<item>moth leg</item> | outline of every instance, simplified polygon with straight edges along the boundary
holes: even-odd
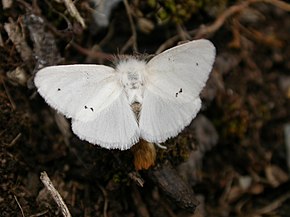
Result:
[[[158,143],[154,143],[156,146],[162,149],[167,149],[167,147],[162,145]]]

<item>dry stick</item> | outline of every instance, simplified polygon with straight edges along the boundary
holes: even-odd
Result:
[[[179,24],[177,25],[176,26],[176,27],[178,34],[183,41],[190,40],[191,38],[190,33],[189,35],[188,31],[185,30],[184,27]]]
[[[129,178],[131,178],[138,186],[143,187],[144,185],[144,181],[138,172],[131,172],[128,174]]]
[[[221,14],[215,21],[214,23],[208,26],[203,26],[198,32],[194,38],[196,39],[201,38],[207,35],[207,34],[216,32],[224,23],[226,20],[226,19],[235,14],[241,11],[250,5],[250,1],[245,1],[247,2],[243,2],[240,4],[232,6]]]
[[[83,54],[89,56],[93,58],[105,60],[110,60],[110,61],[114,60],[114,56],[111,54],[106,53],[99,51],[93,51],[82,47],[74,42],[70,42],[70,46],[71,44],[72,46],[73,47],[78,51]]]
[[[156,55],[161,53],[161,52],[165,50],[169,47],[170,47],[174,44],[180,39],[180,35],[176,35],[168,39],[162,44],[159,47],[156,51],[155,53]]]
[[[1,78],[1,82],[2,81],[5,92],[11,105],[13,110],[16,110],[16,105],[12,97],[11,96],[11,95],[7,87],[6,86],[5,82],[3,78]]]
[[[84,20],[79,13],[76,7],[72,1],[70,0],[63,0],[64,3],[67,9],[71,16],[75,18],[81,25],[83,28],[87,28],[86,27]]]
[[[137,35],[135,26],[133,20],[132,16],[131,9],[127,0],[123,0],[127,13],[129,19],[132,35],[126,44],[130,43],[130,45],[132,44],[133,51],[136,52],[138,51],[137,44]],[[121,52],[124,51],[125,51],[123,48]],[[127,46],[128,46],[127,44],[126,48],[127,50]]]
[[[32,11],[32,8],[30,4],[29,4],[24,0],[17,0],[17,2],[21,4],[25,7],[27,7],[25,8]]]
[[[238,13],[248,7],[252,4],[257,3],[267,3],[272,4],[277,7],[281,9],[286,11],[290,11],[290,6],[288,3],[278,0],[248,0],[236,5],[231,6],[230,8],[225,11],[218,17],[214,23],[208,26],[204,27],[201,28],[198,32],[194,38],[200,38],[206,36],[207,34],[216,32],[224,23],[226,20],[226,19],[235,14]]]
[[[281,9],[289,12],[290,10],[290,4],[280,0],[248,0],[251,1],[256,2],[254,1],[269,3]]]
[[[104,38],[102,38],[102,40],[97,44],[101,47],[102,47],[110,41],[113,36],[115,32],[114,27],[115,26],[110,24],[109,29],[108,27],[108,31]]]
[[[18,134],[7,146],[7,147],[11,147],[14,146],[19,139],[22,135],[23,134],[19,133]]]
[[[248,0],[230,7],[226,10],[211,24],[207,26],[203,26],[196,30],[189,31],[190,36],[191,35],[195,35],[194,38],[195,39],[206,37],[210,34],[212,34],[218,30],[224,23],[228,18],[240,12],[251,5],[251,4],[258,3],[268,3],[273,5],[281,9],[286,11],[290,11],[290,4],[287,3],[279,0]],[[175,43],[180,39],[180,35],[176,35],[171,38],[170,38],[166,41],[157,49],[156,54],[160,53],[167,48],[171,46]]]
[[[16,196],[14,194],[14,198],[17,204],[20,209],[22,216],[25,217],[23,210]]]
[[[143,198],[142,198],[140,193],[137,188],[136,185],[133,185],[132,188],[132,190],[131,194],[134,199],[133,201],[137,212],[138,216],[145,217],[150,217],[150,215],[146,205],[143,200]]]
[[[45,210],[40,212],[29,216],[30,217],[37,217],[45,215],[47,213],[48,213],[49,210],[47,209]]]
[[[290,198],[290,192],[287,193],[279,197],[269,204],[261,208],[256,210],[252,213],[251,214],[255,216],[257,215],[261,215],[266,214],[275,210],[281,206],[284,202]]]
[[[58,191],[56,190],[48,176],[46,172],[44,171],[45,172],[41,172],[40,178],[43,183],[60,209],[64,217],[71,217],[71,215],[67,207]]]
[[[107,213],[109,201],[108,203],[108,195],[106,191],[101,185],[97,183],[97,185],[100,189],[104,197],[104,202],[103,215],[104,217],[108,217]]]

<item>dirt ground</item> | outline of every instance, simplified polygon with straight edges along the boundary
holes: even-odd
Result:
[[[92,216],[115,217],[123,216],[158,217],[260,217],[290,217],[290,111],[290,4],[276,0],[218,1],[154,1],[124,0],[115,5],[109,17],[102,24],[95,13],[100,5],[85,0],[75,1],[75,8],[70,6],[71,1],[46,1],[2,0],[0,7],[0,163],[0,217],[17,216],[33,217],[40,216],[63,216],[62,212],[40,179],[40,174],[45,171],[60,194],[72,216]],[[134,167],[134,151],[107,150],[80,140],[71,131],[70,122],[47,105],[37,92],[33,82],[34,75],[42,67],[51,65],[81,63],[111,64],[114,54],[156,54],[181,42],[206,37],[217,47],[217,56],[212,73],[202,94],[203,107],[196,119],[177,137],[166,142],[167,150],[157,148],[156,165],[146,170],[136,171]]]

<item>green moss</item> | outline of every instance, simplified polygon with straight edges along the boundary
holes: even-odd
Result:
[[[250,122],[250,113],[247,108],[240,96],[236,95],[230,95],[226,97],[228,97],[228,101],[225,102],[219,110],[223,113],[218,117],[214,121],[215,126],[217,126],[217,129],[221,129],[221,136],[225,138],[229,137],[241,139],[244,138],[249,128]]]
[[[167,149],[157,149],[157,162],[161,163],[162,162],[166,161],[170,161],[172,164],[177,165],[183,162],[189,158],[190,153],[192,150],[190,145],[192,141],[191,142],[192,138],[189,137],[189,134],[185,133],[181,133],[177,138],[171,139],[167,141],[165,145],[166,145]]]
[[[160,23],[164,23],[169,21],[175,23],[183,23],[189,20],[193,15],[198,14],[200,10],[204,10],[205,11],[213,7],[215,11],[219,8],[223,8],[228,2],[228,0],[215,0],[211,1],[207,0],[170,0],[164,1],[152,0],[148,0],[147,2],[148,6],[156,10],[155,16]]]
[[[116,172],[113,176],[112,180],[116,183],[119,183],[117,184],[127,182],[127,170],[121,171],[116,170],[115,172]]]

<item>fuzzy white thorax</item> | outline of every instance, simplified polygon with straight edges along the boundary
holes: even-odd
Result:
[[[120,74],[120,80],[128,98],[128,100],[131,105],[136,102],[142,104],[143,99],[144,87],[145,80],[144,78],[146,71],[146,62],[141,60],[136,59],[132,57],[132,58],[120,61],[116,67],[116,71]]]

